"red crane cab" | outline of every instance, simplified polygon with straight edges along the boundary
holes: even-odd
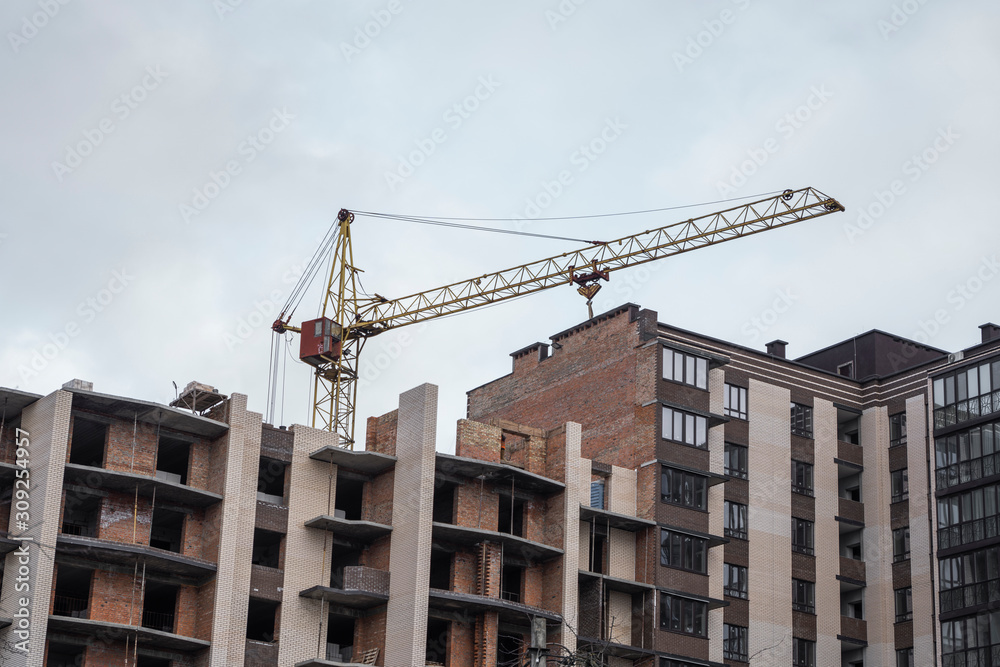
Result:
[[[339,324],[328,318],[320,318],[304,322],[301,327],[300,344],[300,359],[306,363],[314,366],[318,366],[336,361],[340,357],[342,350],[342,330]]]

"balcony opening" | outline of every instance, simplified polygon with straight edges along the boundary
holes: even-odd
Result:
[[[181,547],[183,539],[183,528],[186,515],[182,512],[155,506],[153,513],[149,546],[181,554]]]
[[[250,598],[249,603],[247,621],[247,639],[255,641],[268,642],[274,642],[275,634],[278,603]]]
[[[837,416],[838,440],[855,445],[861,445],[860,438],[860,417],[858,413],[841,409],[837,409]]]
[[[147,580],[143,600],[142,627],[148,628],[165,632],[173,633],[177,595],[179,590],[178,586],[159,583]]]
[[[107,438],[108,424],[79,416],[73,418],[73,429],[70,447],[70,456],[69,463],[94,467],[103,467],[105,446]]]
[[[101,497],[90,495],[80,495],[74,491],[67,491],[63,515],[62,533],[68,535],[74,535],[86,537],[97,537],[97,529],[100,511]]]
[[[515,602],[521,602],[521,597],[523,568],[508,564],[504,564],[501,571],[501,598],[508,601]]]
[[[523,537],[524,517],[524,501],[513,497],[509,495],[499,495],[499,502],[498,525],[498,532],[511,534],[516,536]]]
[[[863,587],[858,589],[841,593],[842,611],[842,615],[852,618],[862,620],[864,619],[864,602],[863,597],[864,591]]]
[[[347,567],[360,566],[360,551],[346,549],[338,553],[334,552],[332,556],[330,588],[344,589],[344,569]]]
[[[281,506],[285,504],[284,497],[286,468],[286,463],[273,459],[261,457],[259,463],[257,490],[257,500]]]
[[[281,544],[283,535],[276,532],[259,529],[254,529],[252,549],[252,564],[271,568],[280,569],[281,562]]]
[[[328,626],[326,656],[327,660],[346,663],[352,662],[353,649],[355,630],[355,622],[352,618],[331,614],[328,618]]]
[[[451,572],[452,554],[445,552],[434,552],[431,557],[430,566],[430,578],[429,587],[442,590],[451,590]]]
[[[522,649],[524,645],[524,641],[521,636],[505,634],[499,634],[497,641],[497,667],[519,667],[523,664],[521,660]]]
[[[77,618],[89,618],[88,612],[91,583],[93,571],[61,564],[57,565],[57,571],[53,604],[53,615]]]
[[[448,643],[449,628],[450,624],[447,620],[436,618],[428,618],[427,625],[425,660],[424,664],[429,667],[437,665],[441,666],[445,665]]]
[[[588,559],[589,567],[589,571],[597,573],[603,573],[605,560],[604,556],[607,542],[605,535],[597,531],[599,530],[594,530],[590,538]]]
[[[50,640],[48,646],[47,657],[45,663],[46,667],[77,667],[84,664],[84,657],[85,647],[73,645],[57,643]]]
[[[188,471],[190,452],[190,443],[176,438],[161,436],[158,443],[155,476],[159,479],[180,484],[187,484]]]
[[[364,485],[364,481],[340,474],[337,478],[336,487],[335,509],[334,513],[336,517],[348,520],[361,520]]]
[[[456,485],[451,483],[439,483],[435,486],[433,505],[433,521],[441,523],[454,524],[454,505]]]

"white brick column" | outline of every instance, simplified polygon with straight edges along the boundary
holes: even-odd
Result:
[[[568,422],[565,428],[565,476],[564,531],[562,583],[562,597],[561,604],[563,620],[562,631],[562,643],[570,650],[576,650],[576,635],[579,623],[579,614],[578,573],[581,561],[588,553],[588,535],[581,528],[588,525],[581,522],[579,509],[581,504],[589,505],[589,496],[591,460],[581,458],[581,424]]]
[[[913,640],[914,656],[932,656],[935,649],[935,630],[934,624],[937,595],[934,584],[935,579],[936,559],[933,554],[934,543],[931,532],[931,489],[934,483],[930,481],[934,474],[933,465],[929,468],[927,461],[928,451],[928,440],[924,426],[928,422],[924,396],[916,396],[906,400],[907,438],[907,458],[909,486],[909,504],[911,559],[910,564],[913,610]],[[933,446],[929,460],[934,461]]]
[[[840,582],[835,578],[840,572],[840,546],[839,523],[834,519],[839,513],[838,467],[834,459],[838,456],[837,421],[837,410],[830,401],[814,398],[814,485],[815,507],[814,540],[816,577],[815,596],[815,608],[817,620],[816,655],[818,665],[833,667],[841,665],[841,644],[837,637],[841,632],[841,601]]]
[[[864,465],[862,497],[865,507],[865,525],[863,543],[867,585],[865,590],[864,607],[867,630],[868,646],[865,652],[865,667],[894,667],[894,599],[892,585],[892,571],[893,555],[890,504],[891,496],[888,448],[888,416],[886,407],[876,407],[863,411],[860,433]]]

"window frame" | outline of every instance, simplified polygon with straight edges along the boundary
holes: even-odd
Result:
[[[706,602],[661,591],[660,606],[660,630],[678,633],[701,638],[707,638],[708,632],[708,611]],[[691,630],[685,629],[689,619]],[[687,613],[690,609],[690,619]],[[673,627],[676,621],[678,627]],[[679,607],[673,603],[679,603]],[[678,613],[674,614],[675,609]]]
[[[723,572],[723,589],[724,595],[744,600],[748,599],[748,567],[725,562]],[[733,577],[734,572],[737,576]]]
[[[908,468],[901,468],[901,469],[890,472],[890,484],[891,496],[890,503],[896,503],[908,500]]]
[[[748,446],[730,442],[725,442],[724,447],[724,474],[737,479],[748,480]],[[735,468],[731,466],[735,454],[739,467]]]
[[[745,540],[748,539],[748,505],[728,500],[724,500],[724,536]]]
[[[893,562],[901,562],[910,559],[910,543],[909,526],[908,525],[892,530],[893,558]],[[897,540],[902,540],[901,544],[905,550],[897,551]]]
[[[906,412],[905,411],[889,415],[890,436],[889,443],[889,447],[904,446],[907,444],[907,435]]]
[[[791,402],[790,415],[790,422],[791,434],[811,439],[813,438],[813,407],[805,404]]]
[[[725,383],[724,388],[724,415],[745,421],[748,420],[748,388],[733,384]],[[734,396],[736,400],[736,407],[732,406]]]
[[[723,630],[723,655],[724,659],[742,662],[748,662],[748,627],[724,623]]]
[[[792,531],[791,540],[791,547],[793,552],[800,553],[811,556],[815,556],[815,542],[814,521],[793,516],[791,518]],[[807,536],[807,540],[808,544],[800,544],[797,540],[800,530],[800,526],[803,532],[803,536]]]
[[[707,511],[708,480],[706,476],[700,475],[664,465],[661,468],[661,475],[660,488],[661,502],[672,505],[702,511]],[[664,491],[665,486],[670,493]]]
[[[697,388],[708,391],[708,382],[709,360],[705,357],[677,350],[663,345],[661,354],[662,371],[661,375],[663,380]],[[679,369],[675,357],[680,357]],[[694,376],[690,381],[687,376],[690,374]],[[681,377],[677,379],[678,371]],[[687,359],[693,360],[690,364]]]
[[[664,405],[661,411],[661,437],[669,441],[703,450],[708,449],[708,431],[709,427],[707,417],[690,412]],[[677,425],[681,429],[680,438],[674,437]],[[679,424],[675,414],[680,416]]]
[[[708,545],[705,539],[682,532],[661,527],[661,537],[660,566],[701,574],[707,574],[707,565]],[[675,564],[675,555],[681,562]],[[665,548],[665,543],[669,540],[669,544]]]
[[[897,649],[896,652],[896,667],[914,667],[914,656],[913,647],[907,647],[909,648]]]
[[[815,615],[815,583],[810,581],[792,578],[792,610]]]
[[[791,462],[791,490],[796,493],[812,497],[814,494],[814,465],[793,459]],[[801,483],[800,480],[800,472],[801,474]]]
[[[793,667],[816,667],[816,641],[793,637],[792,655]]]
[[[912,620],[913,611],[912,600],[912,587],[903,587],[905,588],[894,589],[894,600],[895,622],[898,623]],[[900,604],[902,600],[904,609],[900,610]]]

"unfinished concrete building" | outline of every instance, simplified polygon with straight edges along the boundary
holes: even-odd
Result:
[[[679,667],[730,664],[881,666],[994,664],[994,622],[998,505],[990,494],[1000,480],[1000,328],[984,324],[981,344],[953,355],[876,330],[796,360],[786,360],[781,340],[761,352],[661,324],[653,312],[628,304],[514,353],[512,373],[469,392],[468,419],[459,422],[454,455],[436,451],[437,388],[426,384],[400,395],[398,411],[368,420],[366,450],[344,450],[333,434],[304,427],[274,428],[246,408],[246,398],[193,383],[172,406],[101,394],[77,380],[45,397],[2,388],[0,548],[6,555],[0,592],[0,656],[4,665],[228,665],[501,667],[527,665],[535,645],[555,656],[586,652],[610,667]],[[27,468],[31,483],[23,495],[14,486]]]

